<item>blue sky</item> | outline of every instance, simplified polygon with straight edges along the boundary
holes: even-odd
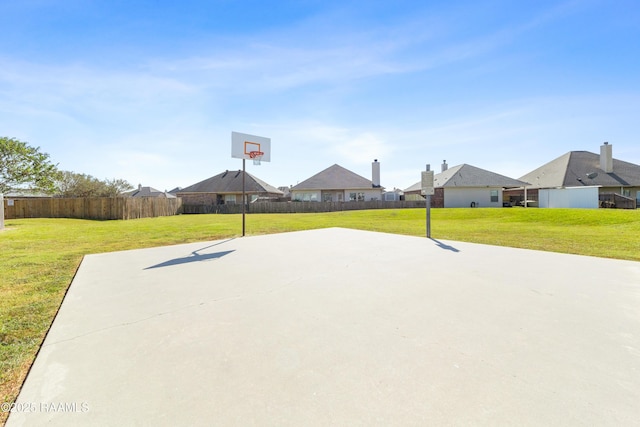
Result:
[[[0,0],[0,135],[14,137],[40,147],[63,169],[105,178],[121,178],[162,190],[187,186],[226,170],[241,168],[241,160],[230,158],[232,130],[272,138],[272,162],[256,166],[247,161],[247,171],[276,186],[293,185],[336,163],[370,179],[372,159],[380,160],[382,186],[405,188],[417,182],[427,162],[437,171],[445,158],[450,166],[466,163],[516,178],[571,150],[597,151],[604,140],[613,144],[614,157],[640,165],[640,5],[634,0],[604,1],[402,1],[242,1]]]

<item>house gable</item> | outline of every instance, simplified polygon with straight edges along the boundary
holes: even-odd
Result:
[[[316,174],[304,181],[291,188],[291,191],[326,190],[344,190],[349,189],[358,190],[371,189],[380,187],[374,187],[372,181],[354,173],[345,168],[335,164],[334,165]]]
[[[205,193],[228,194],[235,194],[242,193],[243,189],[242,176],[243,172],[241,170],[233,171],[227,171],[179,190],[178,194],[187,193]],[[245,174],[245,192],[250,193],[265,193],[282,196],[283,192],[272,186],[248,173]]]

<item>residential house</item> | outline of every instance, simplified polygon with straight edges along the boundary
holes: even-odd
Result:
[[[232,171],[227,170],[217,175],[176,191],[177,196],[182,198],[184,205],[212,205],[242,203],[243,185],[243,174],[242,170]],[[244,186],[246,198],[249,203],[261,199],[276,199],[283,196],[283,192],[252,175],[245,172]]]
[[[467,164],[463,164],[449,168],[445,160],[442,166],[442,172],[434,176],[435,193],[431,198],[431,206],[448,208],[471,207],[503,207],[503,189],[513,187],[522,187],[527,183],[522,181],[511,178],[492,172]],[[406,200],[417,200],[422,199],[421,192],[421,181],[404,190]]]
[[[531,183],[526,188],[528,200],[538,201],[540,207],[586,208],[609,207],[617,207],[636,208],[640,201],[640,165],[614,159],[612,145],[605,142],[600,148],[600,154],[584,151],[571,151],[522,176],[520,180]],[[525,188],[514,190],[510,190],[506,193],[512,200],[523,199]]]
[[[152,187],[147,186],[143,187],[140,183],[137,189],[123,193],[124,196],[133,197],[147,197],[170,198],[176,198],[175,195],[165,191],[161,191],[156,189]]]
[[[278,189],[283,192],[282,201],[291,201],[291,186],[279,186]]]
[[[380,186],[380,164],[376,159],[372,165],[372,179],[370,180],[355,173],[337,164],[335,164],[300,183],[291,188],[291,199],[294,201],[311,201],[338,202],[382,200],[382,196],[384,188]]]
[[[400,201],[404,200],[404,193],[401,189],[395,188],[392,190],[383,192],[383,200],[386,201]]]

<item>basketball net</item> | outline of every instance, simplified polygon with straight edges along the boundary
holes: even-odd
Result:
[[[253,160],[253,164],[256,165],[260,165],[261,163],[261,159],[264,154],[264,152],[260,151],[253,151],[249,152],[249,157]]]

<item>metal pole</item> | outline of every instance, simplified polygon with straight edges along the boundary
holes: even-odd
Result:
[[[427,238],[431,238],[431,217],[430,213],[431,203],[431,195],[427,195],[426,198],[426,202],[427,208],[426,206],[427,218],[427,227],[426,225],[427,231]]]
[[[245,186],[245,160],[243,157],[242,161],[243,165],[242,184],[242,235],[244,238],[245,234],[245,216],[246,208],[245,203],[246,205]]]
[[[431,195],[429,194],[427,195],[426,196],[426,230],[427,238],[431,238],[431,217],[430,213],[431,205]],[[430,164],[426,164],[426,172],[430,171]]]

